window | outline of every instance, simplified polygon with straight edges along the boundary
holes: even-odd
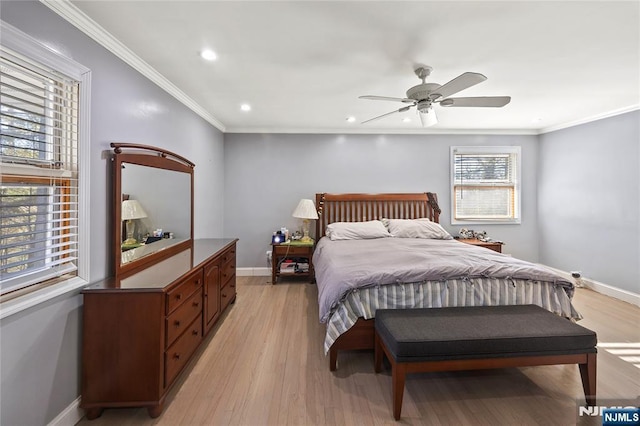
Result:
[[[451,147],[452,224],[495,223],[520,223],[520,147],[455,147]]]
[[[5,301],[8,294],[39,284],[38,289],[44,283],[67,284],[72,281],[77,285],[86,283],[88,276],[88,257],[84,248],[86,239],[82,234],[87,227],[86,164],[81,167],[80,142],[87,139],[88,125],[81,122],[86,115],[82,108],[88,100],[88,95],[81,96],[81,92],[89,88],[89,71],[78,64],[60,56],[2,22],[2,44],[0,48],[0,160],[1,171],[0,190],[0,293]]]

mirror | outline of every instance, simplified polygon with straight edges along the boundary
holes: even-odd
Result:
[[[182,157],[159,148],[142,145],[111,143],[114,150],[114,200],[115,260],[116,276],[141,270],[192,246],[193,234],[193,164]]]

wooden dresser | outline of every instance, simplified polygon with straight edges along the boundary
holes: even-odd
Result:
[[[84,299],[83,311],[82,388],[81,406],[89,419],[98,418],[104,408],[145,406],[151,418],[161,415],[165,398],[172,385],[188,363],[199,346],[225,310],[236,298],[236,239],[204,239],[194,241],[192,247],[139,272],[120,279],[108,279],[85,288],[82,292]]]

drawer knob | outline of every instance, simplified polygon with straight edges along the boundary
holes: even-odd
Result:
[[[195,328],[192,332],[193,335],[196,336],[199,334],[198,330],[195,330]]]
[[[179,300],[183,297],[182,296],[180,293],[176,295],[176,299]]]
[[[229,285],[233,288],[237,287],[236,286],[236,284],[234,283]]]
[[[180,355],[179,353],[175,353],[173,356],[173,358],[178,360],[180,359]]]
[[[195,301],[194,300],[193,305],[194,307],[198,307],[199,306],[199,302]]]
[[[178,327],[180,326],[181,322],[179,320],[175,320],[174,323],[175,326]]]
[[[200,285],[201,280],[199,279],[198,278],[195,282],[196,286]]]
[[[223,293],[222,296],[224,298],[228,297],[227,296],[227,295]]]

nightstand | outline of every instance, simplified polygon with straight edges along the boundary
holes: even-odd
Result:
[[[501,253],[501,248],[503,243],[499,242],[491,241],[493,242],[487,242],[481,241],[477,239],[465,239],[461,238],[457,240],[459,241],[468,244],[487,248],[494,251]]]
[[[272,244],[272,284],[276,283],[278,277],[287,276],[308,276],[311,283],[314,279],[314,273],[312,261],[312,257],[314,248],[314,243],[302,243],[293,241],[288,243]]]

